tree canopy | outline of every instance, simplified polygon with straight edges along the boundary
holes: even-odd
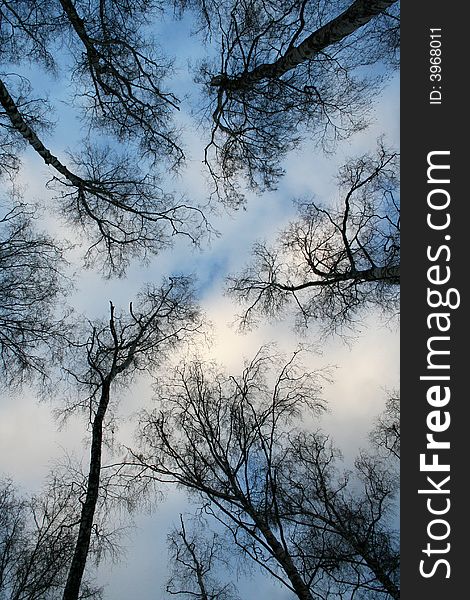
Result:
[[[63,342],[65,310],[59,306],[71,284],[63,273],[65,264],[64,251],[60,244],[49,235],[40,231],[35,224],[35,209],[24,202],[14,189],[11,194],[0,201],[0,369],[3,381],[8,384],[16,385],[32,374],[46,375],[46,364],[51,362],[55,347]],[[47,348],[47,359],[44,353]]]
[[[50,168],[49,186],[56,190],[58,205],[64,219],[84,234],[89,244],[85,257],[88,263],[100,262],[105,273],[112,275],[123,274],[131,258],[152,255],[171,245],[173,237],[182,234],[196,244],[208,225],[199,208],[168,190],[162,189],[162,166],[177,169],[184,157],[170,116],[178,107],[178,99],[164,89],[163,81],[170,68],[168,59],[158,54],[156,42],[140,33],[144,23],[162,10],[159,2],[90,2],[52,2],[1,2],[1,20],[2,58],[5,65],[12,63],[20,69],[28,62],[63,76],[67,74],[76,91],[69,101],[78,111],[87,131],[79,146],[64,160],[48,146],[41,134],[52,127],[48,115],[52,107],[46,98],[39,97],[25,76],[20,73],[5,72],[0,79],[0,127],[5,133],[2,151],[7,160],[4,169],[13,172],[19,168],[18,151],[28,144]]]
[[[307,327],[311,320],[319,320],[325,332],[342,332],[353,329],[366,310],[377,307],[388,315],[398,314],[400,270],[400,230],[398,154],[379,143],[376,154],[367,154],[350,160],[340,169],[337,180],[339,198],[329,203],[314,200],[298,202],[298,219],[287,226],[273,246],[260,242],[254,245],[252,262],[243,272],[228,278],[228,290],[245,308],[240,320],[243,326],[249,326],[261,315],[274,318],[283,313],[288,304],[295,307],[297,326]]]
[[[283,158],[305,138],[327,148],[366,126],[372,97],[379,89],[383,78],[397,62],[399,24],[398,3],[393,0],[378,1],[328,2],[321,0],[250,0],[235,2],[229,0],[221,3],[195,1],[212,38],[218,45],[218,54],[213,62],[203,64],[200,77],[208,90],[212,123],[211,137],[206,149],[205,160],[214,181],[216,194],[234,204],[241,200],[239,175],[243,177],[253,189],[274,188],[283,172]],[[385,69],[377,68],[380,63],[388,64]]]
[[[325,409],[320,394],[323,373],[303,372],[298,353],[283,361],[269,348],[262,348],[239,376],[226,375],[210,365],[194,363],[180,367],[158,392],[160,408],[142,415],[141,426],[142,447],[132,453],[132,465],[138,469],[146,468],[147,476],[183,487],[196,497],[206,512],[227,530],[232,542],[239,550],[284,585],[301,600],[316,598],[342,598],[357,594],[372,598],[399,598],[398,568],[399,558],[395,529],[389,525],[398,485],[396,467],[364,451],[356,459],[354,472],[341,472],[338,466],[340,454],[321,431],[308,431],[300,426],[300,420],[306,418],[308,409],[317,415]]]
[[[44,399],[71,436],[58,451],[68,457],[48,466],[47,484],[27,493],[20,492],[24,470],[13,480],[0,474],[0,600],[74,600],[106,597],[107,592],[92,580],[93,567],[107,552],[117,555],[111,524],[145,499],[150,503],[176,488],[189,492],[195,515],[181,514],[168,539],[173,564],[166,582],[166,595],[207,600],[236,600],[241,592],[223,570],[237,564],[252,565],[300,600],[399,598],[396,502],[400,442],[398,393],[392,395],[369,435],[370,447],[343,461],[340,450],[320,426],[329,405],[322,391],[331,371],[315,367],[314,343],[327,334],[348,335],[370,312],[396,316],[400,275],[398,153],[380,138],[375,152],[363,150],[339,168],[332,198],[319,198],[316,189],[321,155],[337,168],[336,150],[341,140],[354,144],[371,122],[376,100],[399,61],[399,4],[397,0],[109,0],[0,0],[0,257],[0,379],[8,394],[5,409],[19,427],[12,441],[15,452],[1,452],[1,469],[14,470],[28,452],[28,469],[38,479],[44,471],[43,447],[34,447],[42,423],[21,410],[23,400]],[[274,343],[261,346],[239,375],[210,360],[211,318],[227,317],[221,294],[228,276],[228,295],[242,305],[241,328],[283,317],[293,307],[298,328],[311,327],[313,345],[284,355]],[[266,207],[283,179],[288,159],[305,168],[296,150],[309,147],[309,192],[296,202],[297,216],[287,224],[291,193],[276,197],[283,218],[266,218],[267,239],[256,242],[245,270],[241,268],[254,235],[246,235],[239,208]],[[256,336],[241,353],[228,337],[214,346],[236,360],[262,344]],[[227,232],[231,218],[233,238],[221,253],[207,242],[219,238],[214,222]],[[121,440],[114,428],[125,413],[127,431]],[[187,251],[195,246],[207,252],[197,263]],[[268,232],[281,228],[277,240]]]
[[[10,480],[0,479],[0,598],[7,600],[29,599],[34,600],[56,600],[62,597],[64,579],[72,556],[74,531],[79,504],[74,490],[63,485],[59,479],[52,477],[43,493],[29,498],[20,495]],[[81,599],[97,599],[102,597],[99,588],[84,580],[80,595]]]

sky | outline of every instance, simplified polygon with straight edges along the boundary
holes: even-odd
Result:
[[[312,326],[304,339],[292,331],[291,322],[263,323],[250,333],[240,334],[233,323],[238,307],[224,293],[224,277],[241,269],[248,261],[252,244],[259,239],[272,240],[295,213],[293,199],[314,194],[321,199],[334,199],[334,176],[343,159],[374,149],[378,136],[385,132],[388,143],[398,147],[399,103],[399,83],[396,75],[387,85],[374,107],[374,120],[369,128],[340,145],[333,157],[314,152],[308,143],[286,159],[286,173],[277,191],[249,198],[246,209],[230,214],[223,211],[213,222],[220,235],[201,251],[191,249],[185,242],[178,242],[172,250],[164,252],[145,266],[132,264],[125,279],[105,280],[96,272],[82,270],[78,262],[75,266],[75,291],[71,300],[78,315],[92,318],[105,315],[109,299],[124,309],[144,282],[159,282],[164,275],[180,272],[195,273],[201,306],[213,324],[213,343],[203,351],[208,358],[215,358],[230,372],[239,373],[245,359],[252,357],[261,345],[275,341],[283,352],[292,352],[300,341],[315,344],[318,331]],[[357,337],[349,346],[334,336],[321,345],[321,354],[308,356],[308,366],[334,365],[334,381],[323,389],[330,410],[313,427],[320,426],[329,432],[348,460],[352,460],[359,447],[367,445],[367,434],[375,417],[382,411],[388,390],[399,387],[398,325],[382,323],[380,316],[370,313]],[[83,421],[74,417],[60,428],[52,416],[53,405],[46,401],[38,402],[33,390],[24,389],[21,393],[3,395],[0,405],[0,471],[9,474],[26,493],[40,490],[50,467],[67,452],[86,462],[88,448]],[[180,513],[190,509],[182,493],[171,492],[151,512],[134,515],[135,528],[125,541],[126,551],[118,564],[100,564],[97,580],[106,587],[105,597],[114,600],[156,600],[163,597],[161,590],[166,576],[166,534]],[[185,137],[189,158],[187,167],[175,185],[191,193],[195,200],[204,200],[207,193],[201,162],[200,133],[185,112],[181,118],[186,127]],[[138,380],[132,389],[122,393],[118,417],[120,442],[132,444],[134,431],[133,418],[138,410],[152,405],[152,389],[150,380]],[[192,83],[186,68],[186,56],[197,57],[200,47],[188,37],[188,21],[173,25],[168,50],[177,56],[175,92],[185,92]],[[47,204],[48,194],[44,187],[48,170],[32,152],[26,151],[20,179],[30,198]],[[50,140],[57,152],[63,152],[80,131],[80,124],[64,103],[55,114],[60,125]],[[256,593],[252,581],[241,575],[238,584],[241,597],[247,600],[258,597],[286,600],[291,596],[277,585],[256,576]],[[58,80],[44,80],[32,73],[32,83],[48,89],[52,96],[60,94],[64,101],[68,93]],[[61,231],[62,225],[46,215],[44,223],[52,231]]]

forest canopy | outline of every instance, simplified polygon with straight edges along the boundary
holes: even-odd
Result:
[[[249,595],[237,573],[249,572],[263,591],[302,599],[399,598],[398,523],[399,394],[395,392],[398,362],[396,348],[400,274],[400,209],[396,95],[399,58],[399,2],[391,0],[135,0],[0,0],[0,383],[5,399],[0,408],[0,599],[153,598],[157,587],[162,597],[232,600]],[[135,562],[143,561],[137,524],[147,519],[152,536],[147,574],[141,578]],[[161,557],[167,542],[170,565]]]

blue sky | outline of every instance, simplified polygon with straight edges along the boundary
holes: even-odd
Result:
[[[293,351],[299,340],[288,322],[266,323],[250,333],[241,336],[232,325],[237,308],[223,293],[225,275],[239,269],[248,261],[252,244],[258,239],[272,240],[294,214],[293,199],[314,194],[319,198],[334,199],[333,177],[344,158],[373,149],[378,136],[385,131],[389,143],[398,146],[399,107],[398,96],[399,81],[394,77],[376,102],[374,122],[366,131],[356,135],[339,147],[335,155],[326,157],[311,148],[308,143],[286,159],[286,175],[276,192],[250,197],[245,210],[229,214],[222,210],[212,221],[221,234],[199,252],[183,241],[178,241],[173,249],[158,256],[147,266],[132,264],[126,278],[119,280],[104,280],[94,271],[84,271],[76,264],[75,292],[71,300],[78,313],[91,318],[105,315],[109,299],[124,308],[132,300],[143,282],[159,282],[162,276],[178,272],[193,273],[197,276],[201,305],[214,325],[213,345],[203,351],[237,373],[246,357],[253,356],[260,345],[274,340],[286,352]],[[372,420],[381,410],[386,397],[385,388],[397,388],[399,380],[398,333],[396,324],[388,327],[381,322],[378,315],[370,314],[356,342],[350,348],[334,337],[324,344],[321,357],[311,355],[312,368],[325,364],[335,364],[334,382],[324,390],[331,410],[320,423],[332,435],[347,457],[353,456],[359,446],[366,444],[366,437]],[[53,461],[62,457],[64,449],[87,461],[86,433],[82,419],[72,419],[60,430],[51,416],[51,405],[46,402],[38,403],[32,391],[25,390],[21,395],[4,397],[0,405],[0,471],[8,473],[26,490],[38,490]],[[166,501],[156,506],[153,513],[136,515],[136,528],[126,543],[128,551],[119,564],[102,564],[99,570],[99,580],[107,586],[105,597],[114,600],[156,600],[163,597],[161,591],[166,569],[165,544],[168,528],[188,506],[181,495],[171,494]],[[187,128],[184,136],[189,158],[187,167],[174,185],[196,201],[204,201],[208,194],[201,161],[201,134],[185,112],[180,118]],[[168,31],[169,53],[177,54],[176,93],[192,90],[192,78],[186,70],[187,57],[198,58],[201,46],[188,36],[188,20],[178,24],[164,24],[163,29]],[[131,390],[123,392],[119,410],[119,440],[131,444],[133,436],[132,414],[152,402],[152,390],[149,380],[139,380]],[[47,136],[47,143],[60,156],[80,136],[80,123],[65,104],[58,104],[56,116],[59,125],[52,136]],[[27,151],[20,180],[26,187],[26,197],[47,204],[49,194],[44,188],[48,170],[31,151]],[[252,582],[240,580],[240,596],[247,600],[262,597],[283,600],[291,597],[276,585],[261,579],[254,587]],[[32,83],[66,99],[68,92],[61,78],[53,80],[32,72]],[[51,231],[62,232],[62,225],[48,215],[44,221]],[[309,331],[307,341],[315,341],[315,326]],[[65,235],[73,239],[73,231],[68,231]]]

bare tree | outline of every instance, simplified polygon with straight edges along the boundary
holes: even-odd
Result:
[[[179,100],[171,93],[165,90],[163,81],[171,69],[171,61],[162,55],[155,40],[142,34],[143,25],[161,15],[163,4],[161,0],[119,1],[83,3],[72,0],[59,0],[65,16],[67,28],[72,34],[69,39],[72,53],[76,62],[72,78],[77,82],[78,99],[84,100],[85,113],[93,127],[100,127],[116,136],[121,141],[136,139],[143,154],[150,154],[154,161],[161,159],[171,162],[176,166],[183,160],[184,154],[177,142],[177,131],[171,124],[172,111],[179,110]]]
[[[91,331],[86,342],[77,344],[76,352],[72,352],[70,366],[66,369],[76,388],[76,399],[69,404],[67,411],[83,410],[88,416],[91,429],[91,442],[89,470],[80,512],[78,531],[62,600],[77,600],[89,550],[96,508],[100,494],[103,439],[109,405],[116,387],[128,384],[138,372],[156,369],[171,350],[201,328],[201,318],[192,297],[191,283],[188,278],[171,278],[160,287],[147,288],[138,298],[138,308],[131,303],[128,316],[118,316],[111,302],[109,322],[90,324]]]
[[[180,527],[174,529],[168,537],[170,552],[170,558],[172,562],[172,575],[168,581],[166,590],[168,594],[201,600],[231,600],[237,598],[232,584],[223,584],[215,577],[214,572],[218,564],[223,564],[223,549],[218,535],[214,533],[209,540],[200,523],[189,532],[181,514],[180,516]]]
[[[93,128],[101,128],[117,136],[120,141],[136,140],[143,154],[149,153],[155,161],[161,158],[179,163],[184,156],[171,125],[171,113],[178,108],[179,101],[174,95],[165,91],[163,81],[171,69],[171,62],[159,53],[156,41],[142,34],[143,25],[162,14],[162,2],[153,0],[124,1],[118,0],[83,2],[72,0],[62,0],[52,3],[41,0],[13,2],[3,0],[0,4],[0,17],[3,62],[20,64],[33,62],[53,73],[63,68],[63,49],[69,52],[72,80],[76,85],[75,101]],[[2,87],[2,104],[9,104],[7,91]],[[10,107],[3,105],[9,119],[15,119]],[[13,127],[20,128],[17,114]],[[27,132],[18,130],[24,136]]]
[[[73,489],[62,485],[60,481],[53,477],[42,494],[29,498],[20,497],[12,482],[6,479],[0,480],[0,597],[4,600],[55,600],[61,597],[64,579],[73,550],[75,525],[78,519],[78,502]],[[80,598],[101,598],[101,591],[85,580]]]
[[[143,24],[154,17],[160,8],[159,1],[123,2],[118,1],[82,3],[65,0],[52,4],[40,1],[12,3],[0,1],[0,36],[4,43],[4,59],[21,65],[27,60],[54,73],[63,66],[57,57],[65,54],[71,63],[71,78],[78,88],[74,102],[83,113],[82,119],[89,124],[90,132],[79,150],[66,161],[50,150],[40,134],[52,126],[47,118],[52,106],[43,98],[37,98],[28,81],[15,74],[3,73],[0,78],[0,114],[1,152],[5,159],[4,170],[11,173],[18,169],[20,145],[28,144],[51,169],[51,185],[58,190],[59,204],[66,220],[89,239],[88,263],[100,258],[106,274],[122,274],[131,258],[152,255],[169,246],[176,235],[185,235],[196,245],[209,226],[201,210],[173,194],[162,190],[156,167],[162,160],[170,161],[170,169],[178,168],[184,157],[171,122],[171,113],[178,108],[178,100],[163,88],[163,80],[170,68],[169,61],[158,56],[156,42],[142,35]],[[100,130],[126,147],[119,153],[95,137]]]
[[[400,458],[400,398],[397,392],[387,399],[385,411],[378,418],[375,426],[371,433],[371,441],[376,448],[380,450],[385,450],[386,454],[389,453],[398,459]]]
[[[65,264],[62,248],[48,235],[36,230],[34,210],[23,203],[16,191],[12,190],[10,198],[0,203],[0,367],[3,384],[20,384],[27,375],[38,374],[44,377],[47,371],[46,366],[51,364],[54,352],[55,340],[61,340],[66,329],[64,322],[64,310],[59,311],[58,302],[64,295],[69,285],[63,271]]]
[[[399,548],[396,523],[392,524],[396,503],[396,494],[399,487],[397,473],[393,465],[363,451],[355,461],[355,470],[342,472],[337,467],[340,454],[323,434],[300,432],[292,441],[289,459],[283,472],[283,493],[280,499],[285,522],[298,528],[298,537],[294,540],[296,552],[306,577],[314,582],[320,569],[327,577],[317,579],[314,590],[323,598],[336,598],[364,597],[373,599],[381,597],[399,598]]]
[[[298,327],[306,327],[311,320],[319,320],[326,333],[354,330],[355,323],[365,310],[378,307],[386,314],[396,314],[398,307],[400,272],[400,224],[398,186],[398,155],[379,144],[377,155],[365,155],[349,161],[341,168],[337,180],[341,201],[333,206],[325,206],[313,201],[299,204],[299,219],[288,225],[272,247],[260,242],[254,246],[252,263],[241,273],[228,278],[228,292],[245,306],[240,325],[249,326],[261,315],[273,318],[281,314],[291,304],[296,312]]]
[[[282,459],[283,450],[278,453],[280,439],[285,435],[279,428],[297,415],[302,405],[306,404],[318,412],[322,406],[318,399],[318,384],[314,375],[300,374],[293,359],[282,368],[271,390],[266,381],[267,369],[273,366],[274,358],[264,348],[246,368],[239,379],[208,371],[199,363],[183,367],[177,374],[177,379],[158,395],[164,402],[164,408],[144,417],[142,433],[147,452],[136,456],[139,464],[144,465],[160,479],[176,483],[200,493],[203,499],[210,502],[221,522],[231,530],[235,541],[250,556],[266,568],[300,598],[311,599],[311,594],[283,540],[277,533],[277,523],[271,523],[271,513],[275,508],[276,499],[273,495],[277,480],[276,471]]]
[[[320,432],[307,433],[299,429],[299,421],[306,418],[305,408],[318,414],[324,408],[319,396],[319,373],[304,373],[295,357],[280,367],[276,376],[269,372],[279,362],[263,348],[239,377],[228,377],[198,363],[178,369],[177,378],[158,393],[162,408],[144,416],[142,422],[142,450],[133,453],[133,464],[158,480],[178,484],[199,497],[207,512],[225,527],[244,557],[252,560],[283,584],[300,599],[367,597],[399,598],[397,578],[397,550],[394,534],[388,523],[398,483],[383,464],[363,456],[358,459],[356,475],[341,474],[336,465],[340,455]]]
[[[307,132],[310,138],[326,147],[365,126],[372,96],[380,87],[380,80],[386,69],[379,78],[370,67],[382,61],[397,65],[399,22],[398,3],[394,0],[355,0],[351,2],[315,0],[254,0],[215,2],[208,0],[194,0],[180,3],[197,8],[213,40],[219,40],[219,58],[203,65],[199,79],[206,85],[211,101],[212,135],[206,150],[205,158],[219,195],[237,203],[241,201],[239,175],[243,175],[252,188],[273,188],[283,171],[282,161],[288,151],[299,144]]]

